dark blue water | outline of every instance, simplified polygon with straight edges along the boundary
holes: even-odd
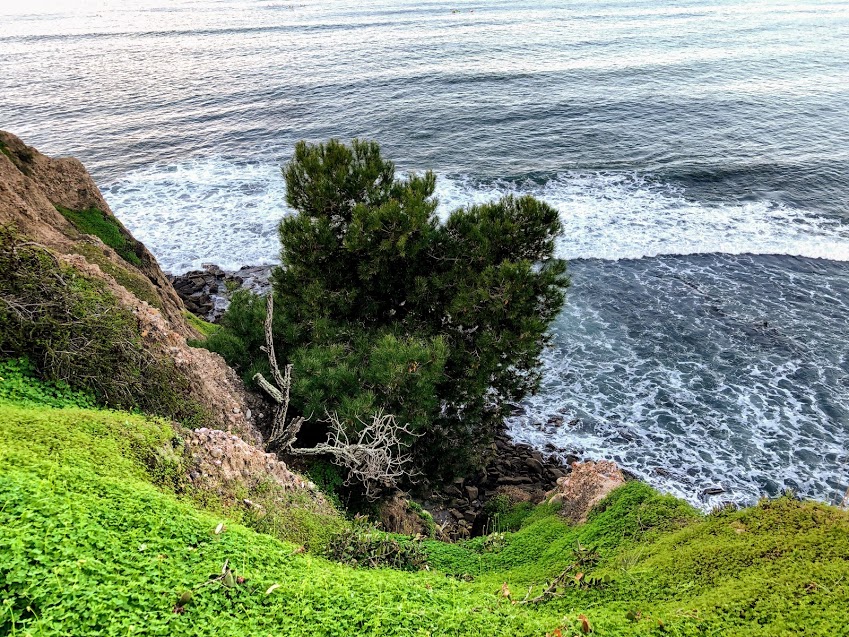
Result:
[[[617,461],[657,485],[709,507],[722,498],[745,501],[791,487],[810,497],[838,501],[849,486],[849,351],[843,333],[849,314],[849,2],[669,2],[622,0],[570,2],[275,2],[240,0],[104,0],[89,4],[36,0],[0,9],[0,124],[49,154],[75,154],[90,168],[116,212],[170,271],[183,271],[209,261],[232,267],[276,260],[275,224],[286,212],[279,169],[298,139],[374,137],[403,170],[436,169],[443,210],[515,191],[534,193],[560,208],[567,231],[557,250],[572,261],[573,287],[546,358],[545,387],[510,425],[516,438]],[[701,490],[718,484],[728,491],[717,498],[701,498]]]

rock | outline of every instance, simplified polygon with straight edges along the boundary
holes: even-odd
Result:
[[[543,463],[533,457],[525,458],[525,466],[529,468],[533,472],[537,474],[542,474],[544,470]]]
[[[512,485],[518,485],[529,484],[533,481],[530,478],[522,476],[502,476],[498,478],[497,483],[499,485],[503,485],[507,486]]]
[[[454,485],[448,485],[443,491],[444,494],[450,497],[457,498],[463,497],[463,495],[459,488]]]
[[[712,486],[702,490],[702,495],[707,496],[719,495],[725,492],[724,488],[720,486]]]
[[[289,470],[283,462],[272,460],[264,450],[247,443],[239,437],[220,430],[201,428],[184,434],[185,453],[189,461],[188,477],[192,480],[193,487],[214,493],[253,508],[261,506],[236,494],[249,492],[260,485],[266,490],[271,488],[281,492],[299,492],[308,496],[304,501],[304,506],[317,512],[332,512],[332,507],[302,476]]]
[[[546,495],[546,502],[562,501],[562,514],[574,523],[580,523],[585,522],[588,514],[592,508],[612,491],[625,483],[625,477],[615,463],[608,461],[597,461],[599,462],[574,463],[570,475],[557,479],[557,487]]]
[[[546,501],[550,504],[561,505],[564,501],[564,494],[557,492]]]
[[[477,500],[479,492],[478,488],[474,486],[467,485],[465,488],[466,493],[469,500],[473,501]]]

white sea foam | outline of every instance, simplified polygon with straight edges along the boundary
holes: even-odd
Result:
[[[515,439],[544,449],[548,444],[580,458],[610,458],[654,485],[707,510],[725,500],[748,503],[791,487],[803,496],[838,502],[849,485],[849,395],[846,391],[849,374],[841,354],[849,305],[829,293],[832,285],[847,293],[842,264],[818,264],[772,257],[737,257],[714,255],[707,257],[669,257],[626,263],[590,261],[575,263],[569,301],[552,328],[553,345],[544,352],[541,392],[525,400],[522,414],[510,419],[510,433]],[[716,497],[706,497],[702,490],[719,486],[725,491]]]
[[[244,265],[264,265],[276,262],[279,248],[276,227],[282,217],[288,212],[285,206],[285,185],[278,166],[271,163],[240,163],[221,160],[198,160],[177,165],[152,167],[134,172],[104,189],[104,195],[115,213],[128,227],[135,236],[149,247],[166,271],[179,273],[198,268],[205,263],[215,263],[226,269],[236,269]]]
[[[650,183],[645,179],[630,175],[610,175],[566,173],[540,184],[528,180],[517,183],[499,181],[484,186],[467,179],[442,179],[437,187],[443,211],[471,203],[481,203],[505,194],[532,194],[555,206],[561,213],[565,229],[564,237],[558,243],[559,256],[569,259],[590,258],[617,260],[672,254],[680,255],[716,253],[737,254],[779,254],[845,261],[849,260],[849,226],[811,211],[800,210],[763,201],[741,204],[705,205],[687,198],[680,189]]]
[[[459,206],[488,201],[508,193],[536,195],[560,210],[566,231],[558,246],[559,255],[568,259],[593,258],[612,260],[672,254],[724,253],[780,254],[849,261],[849,226],[819,214],[763,201],[741,204],[707,205],[689,199],[683,191],[651,183],[637,176],[564,173],[539,184],[533,180],[481,182],[463,177],[439,176],[437,190],[442,216]],[[285,186],[277,164],[241,163],[212,159],[171,166],[157,166],[134,172],[103,190],[112,208],[138,238],[148,245],[167,271],[180,272],[211,262],[228,268],[276,262],[278,248],[276,226],[282,217],[290,212],[284,204]]]

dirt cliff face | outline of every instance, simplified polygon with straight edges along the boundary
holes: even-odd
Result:
[[[18,137],[0,130],[0,223],[13,223],[25,234],[54,251],[64,254],[77,253],[96,263],[127,287],[160,310],[175,330],[185,335],[194,335],[184,318],[184,306],[151,253],[131,235],[114,215],[82,163],[73,158],[51,158],[26,145]],[[125,240],[135,257],[130,263],[94,234],[81,232],[59,209],[71,211],[99,211]]]
[[[217,427],[237,434],[250,444],[262,444],[262,437],[255,423],[265,405],[247,392],[238,377],[217,354],[188,346],[185,338],[200,336],[187,323],[184,305],[152,255],[115,217],[90,176],[80,162],[72,158],[52,159],[27,146],[16,136],[0,130],[0,224],[13,224],[19,232],[53,252],[59,259],[87,276],[102,280],[120,304],[132,312],[138,322],[138,332],[145,348],[156,356],[169,358],[189,383],[192,399],[197,400],[211,415]]]

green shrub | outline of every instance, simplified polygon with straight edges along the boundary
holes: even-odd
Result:
[[[516,402],[538,386],[539,357],[546,342],[545,331],[562,306],[566,286],[565,263],[552,257],[555,237],[562,231],[557,210],[530,197],[507,197],[492,203],[454,211],[443,224],[436,219],[435,175],[396,177],[394,164],[383,158],[376,143],[354,141],[350,147],[333,140],[322,145],[297,144],[293,160],[286,167],[287,201],[299,214],[284,218],[280,226],[282,266],[272,273],[276,312],[273,326],[278,359],[294,364],[290,414],[311,417],[303,432],[321,440],[325,410],[336,412],[352,432],[375,411],[390,412],[419,435],[409,439],[416,469],[443,479],[479,466],[511,400]],[[221,354],[247,378],[267,370],[263,329],[266,308],[261,298],[239,291],[221,322],[223,329],[207,341],[207,347]]]
[[[343,509],[341,498],[344,480],[339,467],[331,463],[320,459],[311,463],[306,473],[306,475],[333,504],[338,509]]]
[[[107,245],[112,248],[125,260],[135,266],[141,266],[141,260],[137,252],[139,244],[120,227],[114,217],[97,208],[91,208],[80,211],[70,209],[60,205],[55,205],[56,210],[72,223],[79,232],[95,236],[99,238]]]
[[[146,349],[142,341],[138,321],[131,311],[121,306],[100,281],[86,277],[76,270],[63,264],[49,251],[25,240],[9,227],[0,228],[0,293],[0,358],[26,357],[31,363],[38,378],[52,382],[62,382],[95,397],[99,404],[130,410],[135,409],[195,424],[209,423],[209,415],[190,395],[190,385],[175,367],[173,360]]]
[[[393,535],[377,530],[369,524],[367,518],[355,518],[355,522],[331,538],[325,553],[329,559],[351,566],[373,568],[388,567],[400,570],[415,571],[427,568],[426,554],[422,551],[419,539]]]

